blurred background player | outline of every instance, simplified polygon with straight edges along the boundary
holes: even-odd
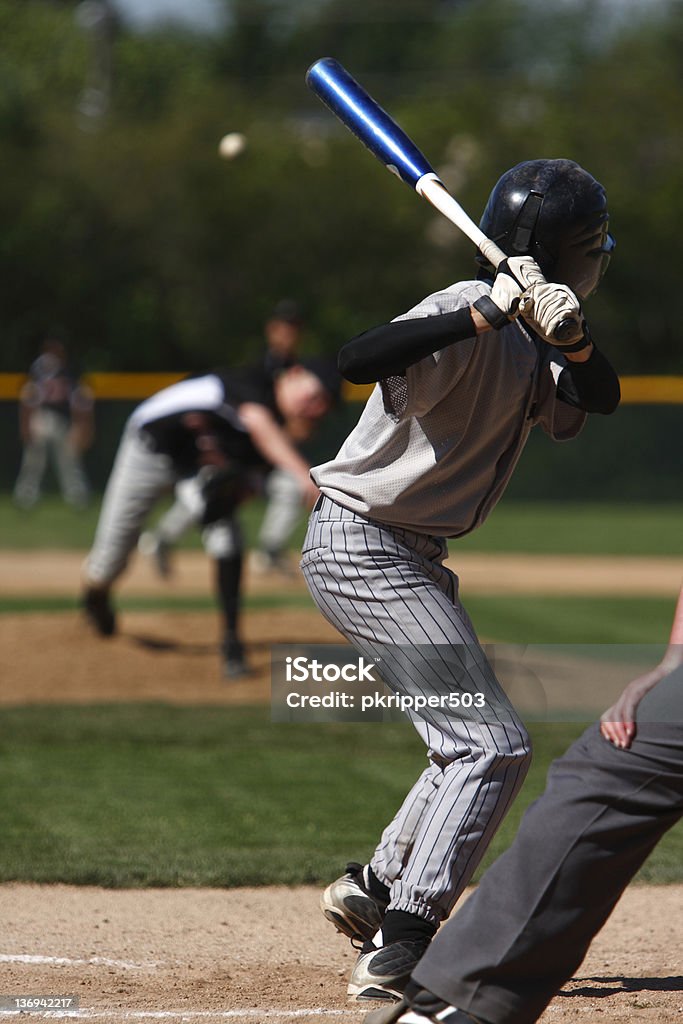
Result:
[[[271,376],[297,362],[300,354],[302,338],[305,325],[303,314],[298,304],[292,299],[283,299],[276,304],[264,325],[265,349],[263,356],[263,365],[266,372]]]
[[[288,543],[305,507],[300,481],[289,471],[274,467],[267,475],[263,489],[267,502],[261,523],[256,548],[251,555],[251,566],[258,572],[275,570],[288,574],[295,570],[285,555]],[[153,529],[142,532],[139,542],[140,552],[151,559],[158,573],[165,578],[171,574],[171,551],[186,531],[200,521],[203,513],[200,492],[183,481],[176,486],[173,503]],[[273,382],[279,373],[298,362],[305,324],[301,309],[294,300],[284,299],[276,304],[264,325],[265,348],[263,353],[262,368],[267,380]],[[299,447],[311,438],[316,422],[307,417],[287,417],[284,427],[293,444]]]
[[[61,338],[51,333],[43,341],[39,355],[30,366],[28,380],[21,390],[19,405],[20,431],[23,448],[21,466],[13,491],[14,503],[27,510],[39,501],[43,479],[49,463],[53,465],[64,501],[75,508],[85,508],[90,498],[90,488],[81,460],[82,453],[92,444],[94,433],[93,393],[68,369],[66,348]]]
[[[184,480],[201,510],[202,538],[206,552],[215,560],[217,591],[224,619],[223,653],[226,675],[234,676],[246,671],[239,619],[242,546],[234,513],[239,504],[254,493],[254,476],[274,465],[296,476],[303,499],[312,504],[318,492],[309,475],[309,467],[281,426],[288,416],[317,420],[331,407],[333,383],[314,370],[297,365],[284,369],[272,383],[261,371],[233,370],[186,379],[157,393],[136,408],[127,423],[105,492],[94,542],[85,564],[82,604],[87,618],[101,636],[110,636],[116,631],[116,619],[110,597],[111,587],[124,571],[146,518],[160,496]]]
[[[267,504],[260,528],[257,546],[252,559],[253,567],[258,571],[277,569],[286,572],[290,569],[285,556],[286,546],[301,515],[302,503],[302,493],[295,477],[291,473],[275,468],[268,476],[265,487]],[[266,373],[273,377],[298,360],[304,328],[304,320],[300,309],[296,302],[286,299],[277,303],[264,328],[266,344],[263,363]],[[309,439],[312,432],[312,422],[290,416],[286,426],[293,443],[298,446]]]

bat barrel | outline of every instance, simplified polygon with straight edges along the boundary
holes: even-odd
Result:
[[[320,58],[307,70],[306,83],[331,111],[385,166],[413,188],[470,238],[495,268],[505,257],[503,251],[493,242],[487,238],[466,212],[449,193],[428,161],[402,128],[372,99],[361,85],[333,58]]]
[[[359,83],[334,58],[321,58],[310,67],[306,76],[306,82],[311,89],[328,107],[390,171],[396,174],[407,184],[415,188],[419,180],[428,174],[434,175],[434,170],[421,152],[390,116],[370,97]]]

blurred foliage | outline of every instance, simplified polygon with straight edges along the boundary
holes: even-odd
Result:
[[[197,369],[220,361],[249,359],[273,302],[286,295],[297,297],[309,315],[309,348],[332,350],[354,333],[395,316],[434,289],[473,273],[472,246],[378,165],[305,88],[304,71],[318,56],[334,55],[346,65],[413,135],[458,197],[476,218],[497,176],[518,160],[542,156],[572,156],[607,186],[618,250],[605,282],[588,308],[595,335],[622,372],[681,372],[678,313],[670,295],[678,292],[678,229],[683,220],[683,133],[680,125],[683,94],[683,4],[657,4],[646,19],[622,19],[613,31],[604,32],[603,5],[591,1],[552,5],[515,0],[484,4],[471,0],[233,0],[224,34],[209,36],[168,29],[135,35],[119,23],[108,44],[83,26],[82,4],[42,0],[0,0],[0,154],[3,170],[0,198],[1,370],[24,370],[45,328],[61,324],[81,365],[88,369]],[[228,130],[245,132],[249,147],[231,162],[218,159],[217,142]],[[85,90],[105,80],[101,115],[85,112]]]

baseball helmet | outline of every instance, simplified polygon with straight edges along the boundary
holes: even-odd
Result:
[[[508,255],[531,255],[538,263],[547,279],[568,285],[582,300],[595,291],[607,267],[615,242],[608,230],[607,196],[602,185],[574,161],[566,159],[538,159],[520,163],[502,175],[490,195],[480,223],[480,229]]]

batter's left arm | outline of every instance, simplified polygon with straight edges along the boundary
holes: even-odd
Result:
[[[564,402],[589,413],[599,413],[608,415],[614,412],[619,405],[621,394],[618,376],[604,354],[591,342],[590,347],[577,353],[566,354],[567,364],[562,370],[557,381],[557,398]]]

